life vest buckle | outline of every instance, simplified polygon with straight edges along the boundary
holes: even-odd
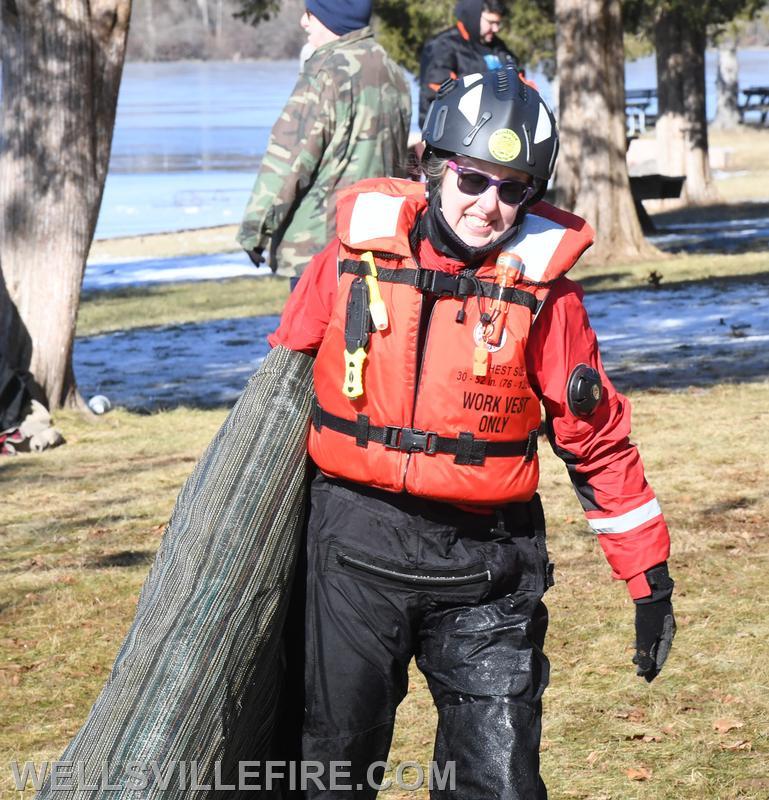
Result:
[[[440,296],[462,297],[472,294],[474,290],[472,281],[465,277],[434,270],[425,269],[419,271],[415,280],[416,286],[419,290]]]
[[[383,443],[387,449],[396,449],[406,453],[423,452],[431,455],[438,452],[438,432],[392,426],[384,426]]]

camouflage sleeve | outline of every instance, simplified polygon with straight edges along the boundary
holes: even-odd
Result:
[[[247,250],[262,250],[273,236],[280,237],[296,206],[306,192],[334,130],[336,109],[334,85],[326,71],[315,74],[301,73],[292,94],[272,129],[267,148],[236,239]]]

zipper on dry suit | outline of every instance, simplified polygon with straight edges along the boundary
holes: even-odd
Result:
[[[433,575],[405,573],[383,567],[354,558],[338,551],[336,556],[339,563],[344,566],[348,566],[380,577],[402,581],[415,585],[432,586],[466,585],[490,581],[491,575],[489,570],[461,575]]]

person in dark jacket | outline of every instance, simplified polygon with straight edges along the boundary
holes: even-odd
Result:
[[[501,0],[458,0],[455,7],[456,25],[440,33],[425,43],[421,54],[420,74],[419,123],[421,128],[429,106],[441,84],[448,79],[499,68],[508,61],[519,62],[516,56],[497,35],[507,8]]]

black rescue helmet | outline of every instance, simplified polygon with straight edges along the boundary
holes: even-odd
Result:
[[[497,70],[473,74],[445,82],[441,87],[429,109],[423,128],[423,139],[429,148],[470,157],[516,169],[532,176],[537,184],[546,185],[554,169],[558,148],[558,135],[554,116],[536,89],[521,79],[514,66],[508,65]]]

